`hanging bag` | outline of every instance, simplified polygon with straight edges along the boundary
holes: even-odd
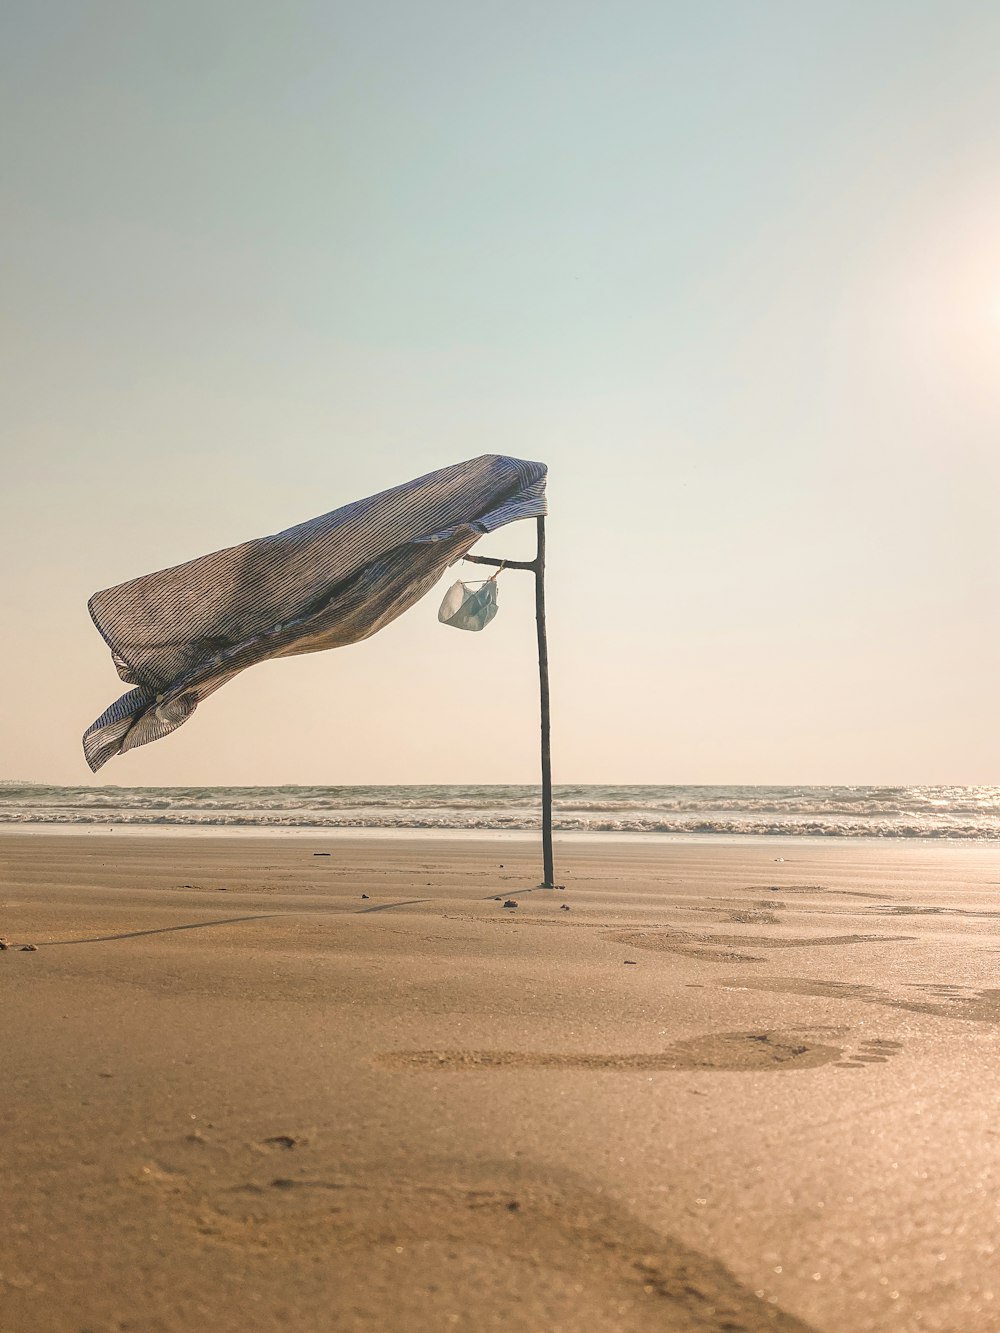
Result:
[[[498,606],[496,582],[500,569],[497,573],[480,585],[457,582],[449,588],[441,604],[438,615],[439,621],[455,628],[470,631],[481,631],[497,614]]]

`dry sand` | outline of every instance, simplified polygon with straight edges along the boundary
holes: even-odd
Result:
[[[1000,851],[975,845],[567,843],[557,861],[565,891],[538,891],[535,847],[508,841],[17,836],[0,837],[0,998],[3,1022],[0,1230],[0,1326],[4,1333],[288,1329],[478,1330],[944,1330],[965,1333],[1000,1329],[998,1038],[1000,1015]]]

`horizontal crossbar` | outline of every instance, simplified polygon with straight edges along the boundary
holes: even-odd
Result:
[[[462,558],[468,562],[509,569],[519,569],[537,572],[537,563],[533,561],[525,561],[503,560],[495,558],[467,554]]]

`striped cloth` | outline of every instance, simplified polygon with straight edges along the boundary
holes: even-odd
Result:
[[[432,588],[448,565],[463,557],[481,536],[507,523],[545,514],[545,465],[507,457],[487,455],[440,470],[270,536],[253,540],[96,593],[88,604],[93,621],[110,648],[121,679],[135,686],[97,719],[82,737],[86,760],[95,772],[113,756],[163,737],[187,720],[201,701],[246,668],[264,660],[347,645],[370,636],[399,616]]]

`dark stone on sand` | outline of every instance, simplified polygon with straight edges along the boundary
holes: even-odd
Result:
[[[362,899],[369,899],[369,895],[367,893],[363,893],[361,896]]]
[[[561,904],[563,905],[560,905],[560,910],[567,911],[571,910],[570,909],[569,905],[565,904]]]
[[[328,857],[332,854],[328,852],[314,852],[313,855],[315,857]]]
[[[623,960],[623,965],[637,965],[636,960]]]
[[[37,951],[37,946],[29,943],[21,946],[21,951]]]
[[[515,908],[519,905],[517,901],[512,899],[506,899],[502,905],[506,908]]]

